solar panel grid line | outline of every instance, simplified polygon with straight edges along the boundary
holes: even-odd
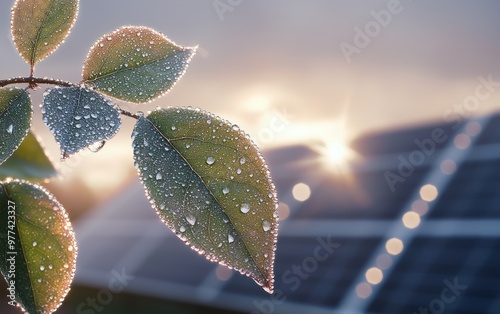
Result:
[[[470,146],[463,149],[459,149],[450,142],[447,146],[436,158],[436,165],[425,178],[424,183],[431,183],[443,191],[453,176],[454,175],[444,175],[441,171],[439,166],[443,160],[454,159],[458,167],[464,161],[469,151],[474,145],[474,141],[477,141],[478,136],[475,136]],[[356,291],[356,284],[364,282],[364,272],[360,272],[357,279],[350,288],[339,309],[351,309],[363,311],[367,310],[370,304],[380,289],[380,285],[372,285],[372,293],[364,299],[358,297]],[[405,243],[409,243],[411,239],[418,234],[418,229],[407,229],[399,222],[402,220],[395,220],[394,226],[387,232],[387,239],[394,237],[401,239]],[[376,256],[385,252],[385,247],[381,244],[364,269],[371,267],[376,264]],[[420,199],[419,191],[414,191],[413,196],[409,200],[402,213],[411,210],[414,200]],[[468,120],[478,122],[482,127],[490,121],[490,116]],[[465,123],[455,134],[464,133],[466,125]],[[438,201],[439,196],[429,207],[429,212],[432,212],[433,205]],[[402,254],[393,257],[395,265],[398,261]],[[390,276],[392,268],[385,269],[385,274]],[[422,224],[425,220],[425,215],[421,222]]]
[[[472,291],[472,285],[471,280],[476,280],[484,285],[484,282],[477,273],[482,269],[490,256],[494,256],[495,250],[491,250],[493,246],[500,241],[497,239],[477,240],[465,239],[465,247],[461,247],[462,239],[444,239],[435,244],[432,251],[434,255],[437,251],[439,256],[425,256],[430,252],[428,248],[432,238],[416,239],[409,250],[415,255],[421,256],[422,265],[426,267],[419,271],[412,270],[412,276],[421,276],[421,280],[417,278],[412,279],[412,282],[420,281],[420,287],[414,288],[409,288],[408,291],[413,291],[416,296],[423,300],[420,305],[426,305],[438,295],[443,288],[439,280],[448,280],[453,283],[456,279],[460,285],[467,285]],[[407,266],[416,267],[411,260],[411,256],[405,255],[397,266],[384,286],[384,297],[392,296],[385,286],[389,286],[393,289],[397,289],[401,277],[408,273]],[[457,308],[461,308],[461,303],[469,301],[470,296],[469,289],[465,295],[455,299],[458,300],[451,305],[446,307],[447,311]],[[451,252],[449,248],[462,248],[462,259],[459,254]],[[436,268],[436,263],[433,261],[441,261],[444,267],[440,268]],[[447,260],[452,258],[456,259],[452,265]],[[491,298],[486,298],[480,303],[484,305],[484,301],[491,300]],[[475,245],[478,242],[484,245]],[[477,311],[474,313],[482,313],[482,311]],[[436,290],[435,294],[429,293]],[[461,261],[459,265],[457,259]],[[415,306],[415,311],[419,308]]]

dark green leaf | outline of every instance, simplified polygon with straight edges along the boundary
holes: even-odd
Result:
[[[15,300],[27,311],[32,314],[49,313],[55,311],[67,294],[74,275],[77,250],[74,233],[64,208],[57,202],[53,196],[41,187],[24,181],[14,181],[0,182],[0,248],[0,269],[9,287],[13,287],[15,291]]]
[[[5,161],[0,167],[0,179],[5,179],[8,177],[31,180],[41,180],[53,177],[57,175],[57,172],[50,160],[45,153],[44,149],[38,141],[35,135],[30,131],[19,147],[10,158]]]
[[[85,83],[110,96],[123,100],[140,103],[150,101],[160,96],[168,91],[184,73],[191,58],[196,49],[181,47],[170,41],[163,35],[149,28],[129,26],[121,28],[110,34],[105,35],[97,41],[90,51],[84,65],[83,76]]]
[[[78,0],[17,0],[12,11],[12,33],[14,42],[20,54],[32,67],[38,62],[54,52],[69,34],[70,30],[74,24],[78,13]]]
[[[32,115],[32,106],[29,94],[25,90],[14,88],[0,88],[0,165],[13,154],[27,134],[30,127]]]
[[[101,148],[105,141],[114,136],[118,131],[121,125],[121,121],[119,113],[114,107],[112,103],[100,94],[89,89],[77,87],[55,87],[47,91],[44,96],[44,100],[42,106],[42,113],[44,121],[54,135],[61,148],[61,153],[63,159],[87,147],[93,150]]]
[[[133,143],[136,166],[151,202],[163,221],[183,240],[208,259],[231,267],[251,277],[267,291],[272,293],[274,280],[273,266],[276,246],[278,222],[276,193],[267,166],[255,145],[238,127],[205,112],[188,108],[173,108],[153,111],[147,118],[140,117],[133,132]]]

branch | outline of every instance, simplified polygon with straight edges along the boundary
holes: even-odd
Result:
[[[128,111],[117,106],[116,107],[120,114],[136,119],[138,119],[142,116],[141,115]]]
[[[29,88],[34,89],[40,84],[46,84],[62,86],[67,87],[79,87],[79,85],[69,82],[56,79],[47,78],[27,77],[17,77],[4,80],[0,80],[0,87],[3,87],[9,85],[26,83],[29,84]],[[117,110],[118,110],[120,114],[136,119],[140,119],[141,115],[123,109],[117,106]]]
[[[17,84],[28,83],[30,88],[35,88],[40,84],[48,84],[68,87],[77,86],[79,86],[70,82],[60,80],[56,79],[45,78],[29,77],[14,77],[16,78],[12,78],[4,80],[0,80],[0,87],[3,87],[8,85]]]

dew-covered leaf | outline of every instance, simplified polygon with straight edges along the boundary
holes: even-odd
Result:
[[[121,121],[119,113],[114,107],[112,103],[101,94],[86,88],[76,87],[55,87],[47,91],[44,95],[44,99],[41,108],[44,121],[54,135],[56,140],[60,146],[63,159],[87,147],[92,149],[97,146],[102,147],[103,143],[115,135],[118,131],[121,125]]]
[[[14,88],[0,88],[0,165],[13,154],[27,134],[30,128],[32,115],[32,105],[30,97],[28,93],[22,89]]]
[[[0,165],[0,179],[5,179],[9,177],[30,180],[42,180],[56,176],[57,172],[52,163],[46,154],[43,148],[33,133],[29,132],[19,147],[4,163]]]
[[[253,142],[236,126],[206,112],[189,108],[171,108],[153,111],[149,116],[139,118],[133,133],[133,141],[135,164],[150,200],[163,222],[183,240],[193,248],[208,259],[229,266],[252,278],[269,292],[273,291],[274,275],[273,271],[278,225],[277,202],[275,190],[266,164]]]
[[[14,42],[20,54],[32,67],[37,63],[53,53],[68,35],[75,22],[78,12],[78,0],[16,0],[12,12],[12,18],[11,29]]]
[[[26,311],[33,314],[44,313],[51,313],[57,309],[67,294],[74,275],[77,252],[77,248],[73,230],[65,210],[52,195],[41,187],[24,181],[14,181],[0,182],[0,246],[0,268],[9,288],[14,287],[15,301]]]
[[[122,100],[141,103],[150,101],[162,95],[172,88],[173,86],[184,73],[191,58],[194,54],[196,48],[190,48],[178,46],[163,35],[151,29],[143,27],[130,26],[120,28],[115,31],[100,38],[91,49],[86,59],[83,71],[83,78],[85,83],[108,95]]]

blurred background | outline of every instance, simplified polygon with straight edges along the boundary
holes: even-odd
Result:
[[[81,1],[79,17],[72,32],[60,49],[36,66],[36,75],[80,82],[81,68],[90,47],[100,36],[124,25],[146,25],[158,30],[180,45],[200,47],[184,77],[168,95],[150,104],[140,105],[116,102],[127,110],[145,112],[159,106],[197,106],[238,124],[251,135],[266,157],[279,193],[280,230],[276,263],[276,295],[269,296],[249,279],[211,263],[188,248],[161,223],[145,197],[133,165],[130,135],[135,120],[124,117],[122,131],[97,154],[85,151],[61,163],[59,149],[36,108],[33,128],[62,175],[46,185],[69,211],[77,233],[79,253],[75,283],[59,313],[198,313],[210,310],[222,313],[500,313],[500,115],[500,36],[499,1],[350,1],[220,0],[208,1],[109,0],[101,1]],[[0,77],[27,76],[30,69],[17,54],[9,33],[11,0],[0,2]],[[121,290],[109,290],[114,277],[122,283]],[[34,104],[41,103],[42,88],[33,94]]]

